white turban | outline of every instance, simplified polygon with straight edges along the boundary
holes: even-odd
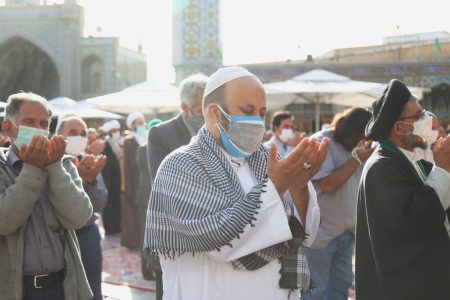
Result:
[[[144,115],[140,112],[139,111],[135,111],[135,112],[130,113],[127,118],[126,122],[127,126],[130,130],[132,129],[132,125],[135,120],[140,119],[145,119]]]
[[[120,124],[117,120],[114,120],[107,122],[102,125],[99,129],[105,132],[108,132],[114,129],[120,129]]]
[[[259,80],[255,75],[251,73],[246,69],[242,67],[238,66],[232,66],[220,68],[214,73],[210,76],[204,91],[204,97],[205,97],[221,86],[232,80],[243,77],[251,77],[255,78]]]

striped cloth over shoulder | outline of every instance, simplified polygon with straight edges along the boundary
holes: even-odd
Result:
[[[177,254],[203,252],[218,250],[242,234],[247,225],[254,225],[261,202],[260,197],[264,190],[267,180],[267,161],[270,150],[263,145],[247,159],[258,182],[249,193],[245,194],[233,169],[217,143],[207,129],[202,128],[190,144],[178,149],[165,158],[160,167],[153,184],[147,212],[147,220],[144,244],[145,250],[148,255],[162,254],[174,260]],[[294,239],[275,245],[248,255],[231,263],[236,270],[253,270],[258,269],[275,259],[279,259],[282,265],[280,284],[280,288],[306,290],[310,288],[309,270],[303,251],[304,230],[301,224],[293,215],[291,205],[282,200]]]

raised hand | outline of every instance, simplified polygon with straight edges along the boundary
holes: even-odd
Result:
[[[361,162],[362,163],[366,162],[369,157],[371,156],[375,149],[375,148],[370,147],[371,143],[370,141],[362,140],[357,144],[356,151],[356,153],[358,157]]]
[[[58,161],[60,161],[65,153],[66,141],[65,141],[63,136],[61,135],[54,135],[50,140],[48,144],[47,155],[47,160],[46,165],[50,165]]]
[[[295,147],[307,136],[306,132],[295,132],[295,134],[294,138],[289,140],[287,144],[287,145],[291,147]]]
[[[102,153],[105,147],[105,141],[100,139],[96,139],[91,143],[87,145],[86,149],[87,153],[93,154],[94,155],[98,155]]]
[[[104,154],[97,157],[91,154],[87,154],[80,162],[75,158],[73,162],[77,168],[79,174],[81,178],[85,181],[89,183],[93,183],[98,175],[103,169],[106,163],[107,158]]]
[[[272,181],[281,197],[283,196],[286,191],[292,187],[303,189],[307,187],[307,184],[320,168],[325,158],[328,148],[329,139],[325,139],[320,143],[315,139],[304,138],[289,154],[288,156],[281,160],[277,160],[278,150],[276,145],[272,144],[272,146],[268,161],[268,174],[271,181]]]
[[[35,135],[29,145],[23,144],[20,150],[19,155],[23,162],[42,168],[42,167],[46,166],[47,162],[47,152],[49,141],[46,136],[39,135]]]
[[[435,143],[433,147],[433,154],[436,166],[440,167],[444,169],[448,172],[450,172],[450,137],[445,137],[443,138],[439,138]]]
[[[318,144],[317,152],[314,152],[313,155],[316,159],[314,163],[310,163],[306,165],[306,166],[304,164],[304,168],[308,166],[309,164],[312,166],[308,170],[310,177],[307,181],[311,180],[314,175],[321,169],[322,165],[325,160],[328,151],[329,145],[329,139],[324,137],[320,143],[316,141],[317,146]]]

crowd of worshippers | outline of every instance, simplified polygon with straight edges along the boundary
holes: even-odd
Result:
[[[132,112],[125,119],[126,128],[117,120],[108,121],[98,128],[89,128],[84,120],[75,113],[59,115],[54,132],[49,132],[52,111],[46,100],[39,95],[21,92],[8,97],[0,140],[0,299],[103,299],[101,288],[102,256],[99,224],[103,224],[105,235],[119,235],[122,246],[141,252],[142,274],[146,280],[156,280],[156,299],[347,299],[355,293],[358,300],[401,299],[450,299],[450,139],[436,115],[424,110],[402,81],[393,79],[370,109],[354,107],[338,112],[331,122],[315,133],[299,132],[294,113],[287,111],[274,112],[266,123],[266,96],[260,80],[246,69],[238,66],[220,68],[209,77],[197,73],[180,82],[180,112],[170,120],[153,119],[148,124],[142,112]]]

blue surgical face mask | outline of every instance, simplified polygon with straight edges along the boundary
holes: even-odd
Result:
[[[228,130],[225,130],[221,123],[216,123],[219,130],[222,143],[229,154],[234,157],[241,157],[243,158],[248,157],[258,150],[262,142],[263,137],[266,130],[265,128],[264,121],[260,116],[250,116],[230,115],[224,112],[222,108],[218,106],[220,110],[223,114],[230,122]]]
[[[48,137],[49,133],[49,131],[32,127],[29,127],[20,125],[17,137],[14,139],[14,143],[19,150],[20,151],[23,144],[28,145],[26,146],[30,145],[30,144],[32,140],[35,135],[41,135],[47,137]]]

